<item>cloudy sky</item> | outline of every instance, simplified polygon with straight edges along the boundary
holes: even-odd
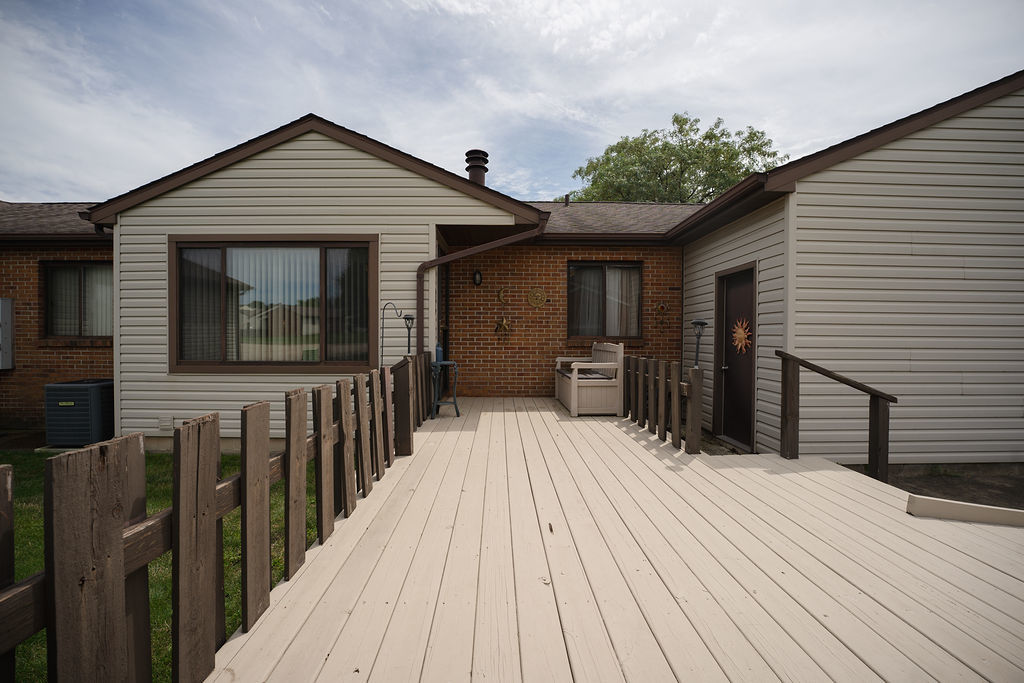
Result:
[[[491,152],[488,185],[521,199],[549,199],[579,187],[571,172],[620,137],[668,125],[672,113],[686,111],[709,123],[719,116],[733,129],[751,125],[765,130],[781,150],[795,159],[1024,68],[1024,1],[919,1],[884,0],[743,2],[691,0],[77,0],[0,0],[0,198],[9,201],[102,201],[312,112],[460,174],[466,149],[479,146]]]

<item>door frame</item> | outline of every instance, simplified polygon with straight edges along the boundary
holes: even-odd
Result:
[[[728,276],[747,270],[752,271],[753,301],[751,325],[755,331],[753,351],[753,376],[751,384],[751,427],[748,443],[751,452],[757,452],[755,440],[756,430],[756,392],[758,369],[757,355],[760,332],[757,326],[758,302],[758,262],[755,260],[715,272],[714,331],[714,365],[712,430],[715,436],[735,446],[747,448],[747,444],[741,444],[722,434],[724,425],[723,404],[722,350],[726,334],[724,316],[725,301],[724,292],[724,279]]]

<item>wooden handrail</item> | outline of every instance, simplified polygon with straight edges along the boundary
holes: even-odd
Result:
[[[789,459],[799,458],[799,369],[803,367],[869,395],[869,414],[868,475],[886,483],[888,476],[889,436],[889,404],[899,402],[896,397],[827,369],[781,350],[776,350],[775,354],[782,359],[782,386],[780,456]]]
[[[865,393],[876,396],[892,403],[899,402],[895,396],[888,394],[870,386],[849,378],[791,354],[781,350],[776,350],[775,353],[778,357],[794,361],[805,368]]]

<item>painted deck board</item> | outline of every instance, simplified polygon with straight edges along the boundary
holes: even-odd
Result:
[[[1024,679],[1024,535],[1021,530],[911,517],[905,513],[906,493],[816,457],[787,462],[775,456],[688,456],[619,417],[572,418],[552,399],[463,399],[461,419],[449,407],[415,434],[415,455],[399,459],[349,519],[338,520],[329,541],[310,550],[300,573],[271,592],[271,606],[248,634],[236,634],[219,652],[211,680],[660,681],[724,678],[731,680]]]

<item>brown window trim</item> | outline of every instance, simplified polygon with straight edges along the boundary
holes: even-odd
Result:
[[[50,269],[66,267],[77,267],[79,271],[79,289],[78,328],[80,332],[83,324],[85,290],[84,285],[84,267],[92,265],[107,265],[113,268],[113,260],[93,259],[82,260],[51,260],[39,261],[41,276],[39,280],[39,301],[42,312],[38,322],[39,336],[39,346],[112,346],[113,335],[62,335],[50,334],[49,329],[48,289]],[[111,306],[115,305],[112,299]]]
[[[567,343],[574,346],[583,342],[588,345],[595,342],[623,343],[627,346],[641,345],[644,341],[643,331],[644,271],[644,262],[640,260],[599,260],[588,259],[584,260],[567,260],[566,265],[566,337]],[[572,266],[634,266],[640,269],[640,289],[638,305],[638,328],[641,334],[635,337],[624,336],[588,335],[570,335],[569,330],[569,271]],[[606,285],[602,279],[602,290]]]
[[[274,374],[297,373],[320,374],[327,372],[342,374],[362,373],[378,367],[379,355],[379,234],[318,235],[314,234],[289,235],[286,239],[272,235],[239,235],[168,235],[168,373],[221,374]],[[279,247],[337,247],[346,245],[368,247],[369,338],[368,351],[369,363],[345,361],[293,362],[285,361],[252,362],[192,361],[178,361],[178,252],[180,248],[198,245],[211,248],[250,245],[255,243],[270,243]],[[321,350],[325,332],[321,324]],[[321,296],[321,315],[326,304]],[[321,266],[321,286],[324,271]]]

